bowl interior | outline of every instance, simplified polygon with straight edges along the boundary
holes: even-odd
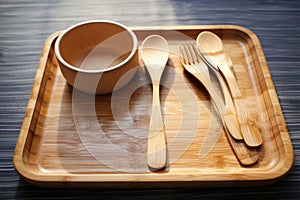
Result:
[[[134,48],[134,41],[131,34],[124,28],[116,24],[111,23],[107,22],[93,22],[91,23],[83,24],[75,27],[66,32],[61,39],[59,46],[59,49],[61,56],[64,60],[66,62],[74,67],[87,70],[106,70],[115,66],[121,63],[130,55]]]

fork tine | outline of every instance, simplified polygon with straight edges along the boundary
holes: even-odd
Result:
[[[194,47],[193,43],[189,43],[188,45],[187,43],[187,48],[191,57],[192,64],[194,64],[198,63],[196,52],[195,53],[194,49],[193,45]]]
[[[189,61],[189,64],[193,64],[193,60],[192,57],[190,53],[189,47],[187,43],[184,43],[183,45],[185,53],[186,53],[188,61]]]
[[[189,62],[189,64],[194,65],[201,62],[202,60],[201,56],[199,55],[199,51],[196,44],[195,44],[191,42],[189,43],[185,43],[180,45],[181,48],[180,49],[181,54],[183,54],[187,62]]]
[[[204,70],[208,67],[206,65],[202,65],[203,61],[202,57],[201,57],[199,49],[196,43],[191,42],[187,42],[179,45],[179,51],[181,55],[181,62],[182,62],[187,65],[191,65],[192,66],[196,65],[199,66],[195,68],[198,70],[200,70],[200,69]],[[197,65],[200,64],[201,62],[201,65]]]
[[[197,44],[193,44],[192,46],[193,50],[196,55],[196,58],[198,62],[202,62],[203,61],[200,54],[199,48]]]
[[[179,46],[180,59],[182,63],[187,65],[188,63],[189,65],[187,55],[185,49],[184,50],[184,46],[185,45],[181,44]]]
[[[188,44],[183,44],[184,52],[185,50],[186,57],[189,63],[190,64],[194,64],[194,61],[190,51],[189,46]]]

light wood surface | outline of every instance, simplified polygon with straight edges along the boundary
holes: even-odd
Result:
[[[141,46],[141,56],[149,74],[152,82],[152,89],[153,93],[152,102],[152,106],[150,118],[149,130],[147,150],[147,162],[150,168],[154,170],[158,170],[164,168],[166,164],[167,160],[166,137],[165,135],[164,122],[161,111],[160,96],[159,90],[161,77],[165,68],[169,55],[169,49],[167,41],[162,37],[158,35],[149,35],[143,42]]]
[[[0,131],[1,135],[0,156],[1,173],[0,184],[0,195],[1,199],[81,199],[132,199],[155,199],[159,197],[166,199],[242,199],[246,197],[255,199],[259,198],[287,200],[298,199],[300,192],[299,188],[300,176],[300,97],[299,93],[300,83],[300,39],[299,35],[300,7],[299,0],[286,0],[272,1],[268,0],[252,1],[242,1],[236,0],[230,1],[218,0],[214,1],[176,0],[153,0],[149,1],[131,0],[118,0],[110,1],[88,0],[83,2],[78,0],[42,1],[27,0],[29,1],[10,0],[0,2],[0,117]],[[186,188],[154,188],[148,189],[133,188],[129,189],[111,188],[70,189],[60,188],[38,188],[21,179],[13,168],[13,156],[16,143],[21,129],[44,43],[48,36],[58,30],[62,30],[74,24],[84,21],[95,19],[105,19],[114,20],[129,26],[149,26],[232,24],[240,25],[248,28],[257,35],[262,45],[264,54],[266,59],[260,61],[268,63],[270,78],[274,84],[279,101],[272,102],[276,104],[280,102],[279,113],[283,113],[284,120],[289,133],[294,150],[295,157],[292,169],[286,176],[276,183],[262,187],[250,187]],[[237,182],[236,186],[241,186]]]
[[[61,72],[69,84],[78,89],[87,93],[96,94],[105,94],[110,93],[120,88],[130,81],[135,74],[134,70],[139,63],[137,50],[138,46],[138,41],[133,32],[123,25],[118,23],[106,20],[93,20],[80,23],[70,27],[58,37],[55,46],[55,52]],[[101,76],[101,82],[99,80]],[[122,76],[122,82],[120,80]]]
[[[241,131],[246,144],[252,147],[256,147],[262,144],[262,139],[261,134],[256,126],[256,122],[251,116],[246,104],[245,104],[237,82],[234,76],[229,67],[228,63],[232,63],[230,58],[224,50],[223,44],[221,39],[215,34],[211,32],[205,31],[200,33],[197,38],[197,42],[200,46],[202,52],[207,55],[207,60],[217,67],[222,72],[224,77],[227,82],[229,88],[236,108],[238,119],[240,123]]]
[[[211,80],[210,75],[208,68],[198,54],[197,50],[194,46],[194,44],[179,44],[180,51],[181,61],[187,71],[195,76],[204,86],[208,91],[215,104],[224,124],[226,125],[227,129],[232,136],[236,139],[242,139],[241,131],[235,114],[235,108],[230,104],[225,105],[226,99],[228,102],[228,94],[223,96],[226,97],[225,102],[221,100],[223,95],[218,95],[215,89]]]
[[[228,92],[229,92],[226,86],[224,88],[224,82],[221,82],[223,92],[226,104],[221,101],[222,97],[218,95],[213,86],[213,84],[210,78],[210,74],[207,66],[201,58],[199,53],[197,49],[194,44],[180,44],[179,49],[180,47],[181,61],[186,70],[198,79],[202,83],[209,93],[213,101],[214,102],[222,120],[228,140],[230,143],[237,157],[242,165],[251,165],[258,161],[258,154],[256,149],[250,149],[241,141],[236,141],[236,139],[242,139],[238,122],[234,114],[235,110],[232,103],[228,98],[231,98]],[[220,77],[217,78],[220,79]]]
[[[113,165],[121,168],[121,170],[112,169],[93,157],[83,145],[75,128],[72,112],[72,89],[65,81],[57,67],[57,63],[53,50],[53,40],[59,33],[54,34],[46,41],[23,124],[16,147],[14,158],[14,162],[16,169],[21,176],[32,183],[41,186],[87,187],[91,186],[118,187],[168,187],[232,185],[258,185],[270,183],[279,179],[289,171],[293,162],[293,151],[277,97],[262,49],[256,36],[248,30],[241,27],[220,25],[216,26],[156,27],[134,29],[140,42],[150,34],[160,34],[167,39],[171,49],[175,52],[180,42],[188,42],[167,29],[173,29],[188,36],[194,40],[201,31],[211,31],[219,35],[224,43],[225,49],[231,49],[230,54],[238,81],[244,81],[241,87],[251,114],[256,117],[263,139],[263,144],[259,150],[259,158],[257,163],[248,167],[243,167],[238,161],[227,140],[225,133],[223,132],[212,150],[204,157],[199,158],[199,149],[205,138],[211,136],[209,124],[214,127],[216,122],[210,121],[212,112],[208,109],[210,103],[209,96],[203,86],[185,72],[176,53],[170,54],[167,71],[164,72],[163,83],[172,82],[170,89],[162,88],[161,92],[164,108],[165,127],[167,131],[167,141],[174,139],[174,144],[169,146],[170,167],[160,173],[149,172],[144,166],[146,159],[142,155],[122,158],[117,157],[121,152],[112,152],[112,147],[104,143],[101,156]],[[146,152],[146,137],[137,138],[126,135],[115,126],[110,108],[111,96],[103,95],[95,98],[96,106],[97,122],[89,121],[88,110],[78,117],[80,129],[91,131],[98,130],[96,124],[101,123],[106,135],[112,142],[125,148],[130,152]],[[198,119],[200,123],[194,138],[188,147],[183,150],[182,146],[185,137],[178,139],[176,130],[180,129],[180,112],[193,114],[189,107],[184,107],[180,110],[178,101],[172,91],[188,92],[189,88],[196,94],[198,107],[201,114]],[[133,123],[125,119],[116,122],[128,131],[140,130],[139,135],[147,134],[147,128],[139,128],[149,124],[149,109],[152,93],[150,84],[146,84],[136,91],[130,102],[130,111]],[[135,78],[139,80],[146,80],[143,62]],[[194,102],[190,95],[180,99],[185,105],[190,105]],[[180,150],[184,153],[178,157],[173,153]],[[190,125],[196,120],[191,118]],[[174,83],[174,77],[180,77]],[[97,143],[103,141],[95,138]],[[183,87],[186,82],[189,87]],[[117,156],[112,158],[113,153]]]

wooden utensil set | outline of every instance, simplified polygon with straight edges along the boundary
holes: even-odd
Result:
[[[26,112],[14,154],[14,165],[17,172],[28,182],[40,187],[149,187],[154,188],[173,187],[258,186],[273,183],[286,175],[292,167],[294,156],[291,141],[262,48],[256,35],[246,28],[232,25],[206,25],[198,26],[137,27],[132,30],[137,38],[136,46],[139,50],[135,61],[137,72],[126,88],[119,90],[113,95],[89,95],[82,92],[80,98],[74,97],[75,91],[66,81],[58,63],[54,48],[58,38],[64,31],[56,32],[49,36],[44,45]],[[115,95],[121,98],[118,104],[111,102]],[[153,100],[153,111],[149,117],[149,105]],[[161,72],[164,80],[158,80]],[[121,115],[115,118],[115,111]],[[162,113],[160,104],[165,107]],[[145,72],[152,73],[145,77]],[[140,64],[146,67],[137,68]],[[152,87],[148,84],[151,78]],[[233,95],[231,89],[236,89]],[[210,32],[217,34],[221,39]]]
[[[185,69],[197,79],[201,82],[208,92],[211,98],[217,112],[222,120],[225,133],[230,144],[237,158],[242,166],[248,166],[258,162],[258,150],[262,143],[262,138],[254,120],[251,115],[243,98],[244,98],[238,86],[238,83],[231,69],[232,65],[231,59],[226,52],[223,46],[222,40],[214,33],[208,31],[204,31],[199,34],[195,43],[183,43],[179,45],[180,60]],[[167,160],[166,145],[161,145],[162,142],[165,143],[165,135],[162,117],[151,116],[151,119],[156,118],[160,120],[151,120],[149,127],[149,132],[147,156],[148,165],[152,171],[163,169],[166,165]],[[169,52],[168,46],[161,47],[158,42],[153,42],[151,53],[146,53],[146,48],[142,47],[142,57],[146,67],[153,80],[157,70],[160,70],[158,81],[159,82],[163,67],[159,69],[149,68],[151,61],[149,58],[161,60],[161,50],[165,51],[167,56]],[[218,95],[210,77],[212,72],[216,76],[222,91],[223,97]],[[155,99],[160,92],[156,90],[154,94]],[[156,138],[164,138],[160,141],[154,140]],[[144,44],[149,37],[144,40]],[[164,65],[167,61],[162,61]],[[154,134],[153,130],[157,130]],[[151,63],[159,65],[158,63]],[[154,86],[157,85],[155,81]],[[222,100],[224,96],[224,102]],[[159,129],[156,127],[162,127]]]

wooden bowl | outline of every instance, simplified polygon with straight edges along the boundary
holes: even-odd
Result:
[[[96,94],[103,94],[110,93],[126,85],[133,77],[136,71],[138,65],[138,42],[136,36],[133,32],[123,25],[115,22],[102,20],[100,21],[89,21],[74,25],[62,33],[57,39],[55,45],[55,53],[62,73],[68,83],[79,90],[89,93]]]

